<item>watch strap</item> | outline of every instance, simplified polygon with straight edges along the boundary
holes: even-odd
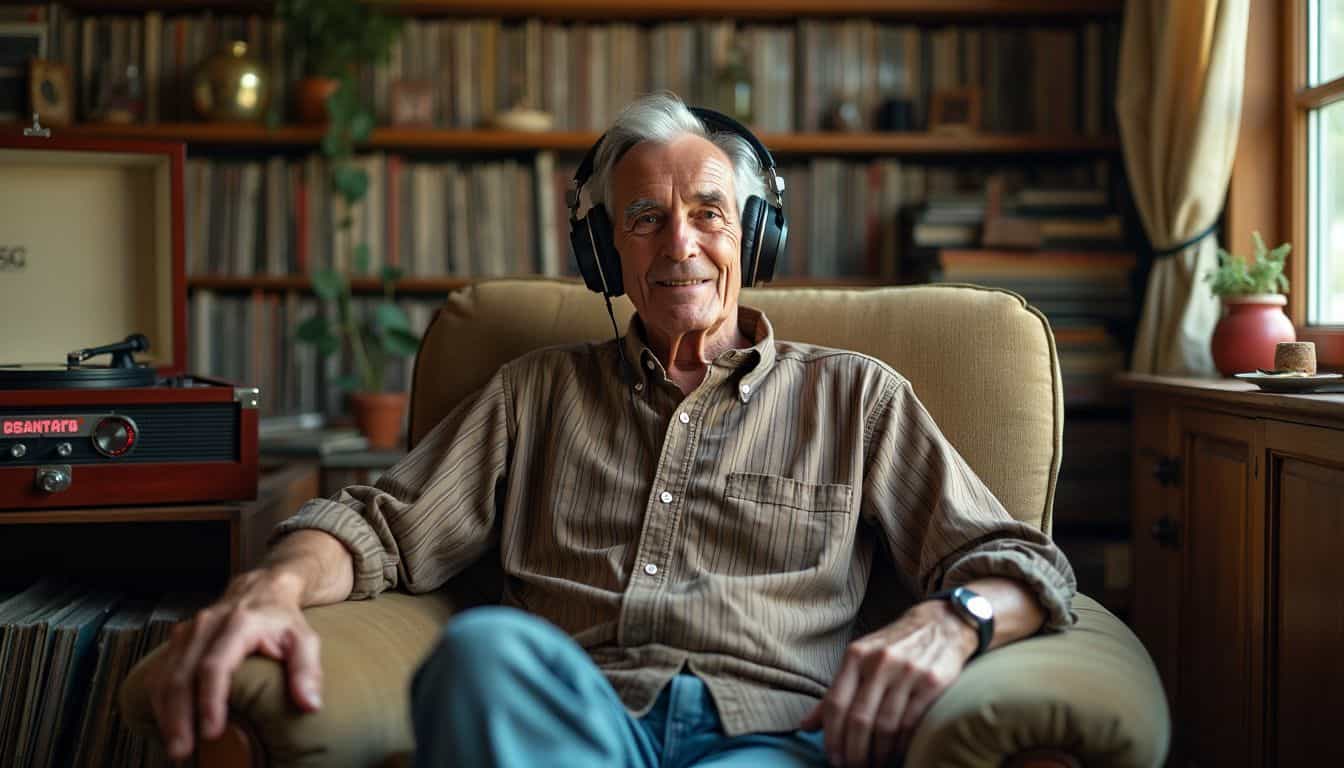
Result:
[[[964,587],[956,587],[935,592],[927,596],[924,600],[945,600],[951,603],[954,612],[971,626],[977,633],[977,647],[971,658],[978,656],[988,650],[992,640],[994,628],[994,621],[992,616],[987,619],[983,619],[972,612],[966,602],[979,594]]]

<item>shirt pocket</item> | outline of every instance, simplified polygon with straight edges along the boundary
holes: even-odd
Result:
[[[849,484],[815,484],[780,476],[754,473],[731,473],[727,476],[726,507],[732,538],[725,558],[731,575],[763,575],[807,570],[819,566],[834,531],[844,522],[850,507],[852,490]]]

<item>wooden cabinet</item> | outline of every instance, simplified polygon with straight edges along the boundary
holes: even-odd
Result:
[[[1344,395],[1287,396],[1263,393],[1237,382],[1130,376],[1125,381],[1134,392],[1134,627],[1156,660],[1173,707],[1173,765],[1270,764],[1344,764],[1344,744],[1336,735],[1344,720],[1344,602],[1340,592],[1344,570]]]

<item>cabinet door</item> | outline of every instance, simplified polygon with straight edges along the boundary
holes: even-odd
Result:
[[[1271,611],[1269,622],[1274,636],[1269,648],[1266,752],[1277,765],[1344,765],[1344,654],[1344,601],[1340,596],[1344,578],[1344,431],[1269,421],[1266,427],[1268,478],[1268,513],[1272,567],[1270,571]]]
[[[1264,593],[1255,576],[1257,564],[1255,521],[1263,518],[1257,457],[1262,441],[1262,421],[1187,409],[1178,416],[1184,464],[1182,481],[1185,519],[1181,522],[1184,578],[1180,622],[1180,660],[1174,725],[1178,764],[1222,765],[1245,764],[1259,737],[1252,732],[1259,719],[1252,711],[1252,691],[1257,609],[1254,604]]]
[[[1132,577],[1131,622],[1134,630],[1154,659],[1174,713],[1179,669],[1178,639],[1181,573],[1181,549],[1177,521],[1181,516],[1179,440],[1174,431],[1174,414],[1168,398],[1140,393],[1135,401],[1131,479],[1132,485]]]

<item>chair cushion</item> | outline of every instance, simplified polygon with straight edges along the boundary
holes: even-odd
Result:
[[[816,288],[763,288],[743,290],[742,303],[766,311],[778,338],[854,350],[883,360],[907,378],[947,437],[1016,519],[1050,530],[1051,498],[1059,464],[1063,414],[1058,367],[1053,339],[1044,317],[1015,294],[995,289],[942,284],[864,289]],[[481,386],[503,363],[542,346],[612,338],[612,329],[602,299],[577,282],[543,278],[483,280],[451,294],[426,334],[415,366],[411,411],[411,440],[417,441],[470,392]],[[633,308],[625,297],[613,302],[619,330],[623,333]]]

